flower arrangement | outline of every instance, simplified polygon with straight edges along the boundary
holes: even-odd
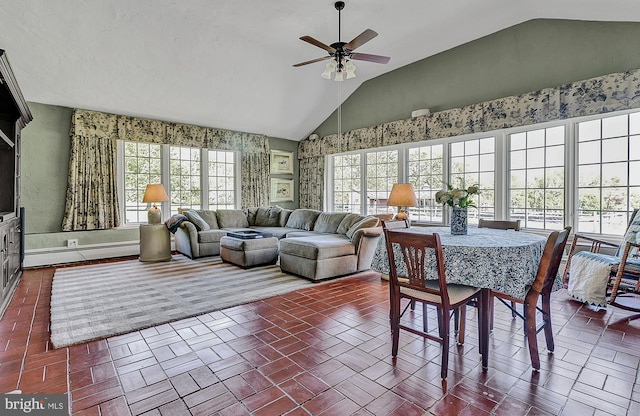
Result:
[[[445,190],[438,191],[435,196],[437,203],[446,204],[452,207],[459,207],[463,208],[472,207],[477,207],[471,199],[472,195],[478,194],[478,185],[472,185],[465,189],[455,188],[450,184],[448,184],[446,192]]]

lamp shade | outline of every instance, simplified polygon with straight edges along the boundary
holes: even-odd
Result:
[[[155,202],[164,202],[169,200],[168,196],[162,184],[148,184],[146,187],[142,202],[150,203]]]
[[[387,206],[410,207],[416,206],[418,205],[413,186],[409,183],[397,183],[393,185],[393,186],[387,202]]]

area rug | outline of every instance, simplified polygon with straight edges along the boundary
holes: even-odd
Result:
[[[54,272],[51,299],[51,343],[57,348],[129,332],[160,324],[270,297],[314,285],[311,281],[281,272],[277,265],[245,269],[223,262],[217,256],[193,260],[177,254],[170,262],[147,263],[134,260],[58,269]]]

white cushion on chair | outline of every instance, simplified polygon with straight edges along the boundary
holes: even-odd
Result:
[[[447,288],[450,304],[455,304],[471,297],[481,289],[470,286],[455,284],[448,284]],[[400,289],[401,294],[425,301],[426,302],[434,304],[441,304],[441,297],[438,295],[427,293],[422,291],[401,286]],[[425,285],[429,289],[439,290],[438,280],[428,280]]]

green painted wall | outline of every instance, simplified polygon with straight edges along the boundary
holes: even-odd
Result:
[[[285,202],[285,201],[274,203],[273,204],[289,209],[299,208],[299,162],[297,158],[297,154],[298,142],[289,140],[269,137],[270,150],[279,150],[291,152],[294,154],[294,171],[293,175],[289,174],[278,174],[270,176],[273,178],[294,179],[294,201],[290,202]]]
[[[25,250],[55,247],[66,247],[67,239],[78,239],[79,246],[139,240],[138,227],[112,230],[95,231],[61,232],[66,195],[70,144],[69,136],[72,112],[71,108],[29,102],[29,106],[35,119],[22,131],[21,198],[21,206],[25,207]],[[298,190],[298,177],[297,142],[278,138],[269,138],[271,149],[294,152],[294,174],[276,176],[296,178],[295,186]],[[282,202],[277,204],[286,208],[298,208],[298,196],[293,202]]]
[[[596,22],[559,20],[533,20],[509,28],[398,69],[363,83],[342,105],[342,132],[410,117],[413,110],[427,108],[434,112],[541,89],[615,72],[621,72],[640,67],[640,23]],[[321,136],[337,133],[337,113],[335,112],[314,131]]]

